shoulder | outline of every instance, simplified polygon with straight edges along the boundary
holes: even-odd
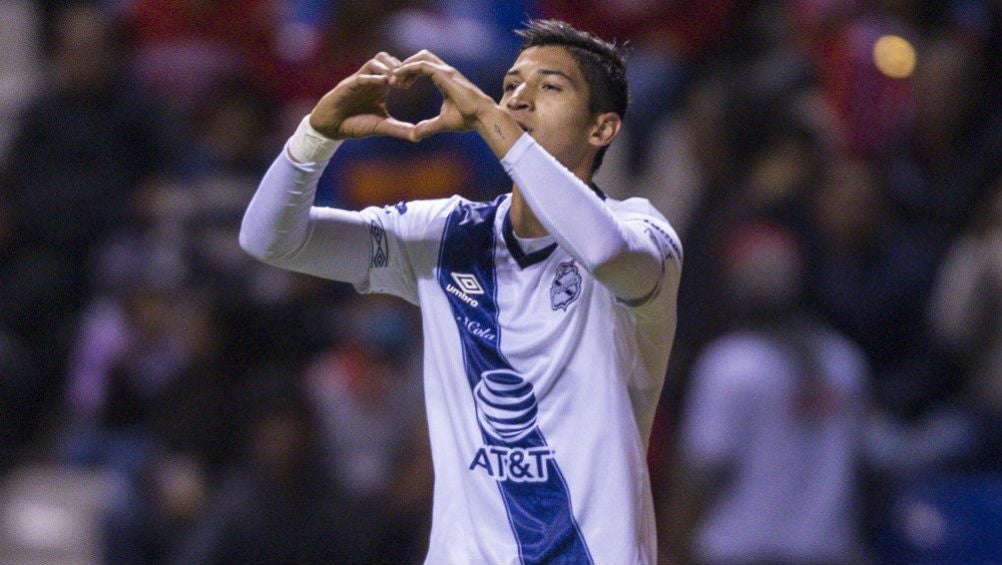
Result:
[[[478,222],[487,220],[493,217],[494,213],[509,196],[506,194],[498,197],[490,201],[471,201],[467,199],[459,197],[451,210],[460,215],[460,221],[465,222]]]
[[[833,376],[861,382],[866,378],[870,370],[866,355],[858,345],[847,337],[830,327],[825,327],[820,333],[819,353],[829,369]]]
[[[656,209],[647,199],[638,197],[632,197],[620,200],[609,197],[605,201],[615,215],[625,217],[644,217],[667,224],[668,222],[661,212]]]
[[[709,343],[699,356],[696,363],[695,372],[702,377],[729,382],[733,385],[746,384],[758,380],[761,376],[771,374],[782,369],[789,361],[772,340],[753,332],[741,331],[722,336]]]
[[[666,256],[673,258],[681,265],[683,258],[683,248],[682,243],[677,233],[663,214],[659,211],[645,198],[632,197],[622,200],[608,198],[606,202],[609,208],[618,219],[627,222],[634,222],[640,225],[662,250]]]
[[[452,222],[467,225],[476,224],[482,221],[488,221],[494,217],[492,213],[505,197],[488,202],[475,202],[460,196],[453,196],[448,198],[425,200],[402,201],[392,205],[365,208],[362,213],[375,237],[380,238],[384,232],[401,243],[430,244],[437,244],[448,223]]]
[[[421,200],[401,201],[395,204],[378,207],[368,207],[365,211],[383,218],[402,219],[419,218],[426,220],[437,217],[446,217],[455,207],[468,200],[458,196],[454,196],[446,198]]]
[[[458,206],[467,201],[458,195],[447,198],[422,200],[401,201],[395,204],[383,206],[371,206],[361,211],[362,216],[366,219],[371,231],[378,232],[386,231],[404,240],[424,240],[435,233],[441,232],[450,213]]]

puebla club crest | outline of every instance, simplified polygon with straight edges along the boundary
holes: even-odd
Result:
[[[558,265],[550,290],[551,306],[553,310],[560,309],[566,311],[568,306],[574,302],[580,295],[582,280],[574,261],[569,261]]]

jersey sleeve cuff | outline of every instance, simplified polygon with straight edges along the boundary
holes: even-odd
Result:
[[[297,129],[288,142],[288,152],[293,161],[301,164],[314,163],[325,163],[330,160],[336,150],[344,140],[336,140],[323,135],[312,127],[309,122],[309,114],[301,120]]]

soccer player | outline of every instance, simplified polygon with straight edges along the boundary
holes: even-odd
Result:
[[[423,319],[425,395],[435,474],[432,529],[427,564],[592,563],[619,565],[656,562],[654,515],[645,453],[675,329],[675,304],[682,262],[680,243],[666,220],[645,199],[610,200],[590,181],[605,151],[618,134],[628,102],[624,60],[615,46],[561,22],[536,20],[520,31],[524,47],[504,78],[502,99],[497,103],[436,55],[424,50],[402,61],[382,52],[326,94],[299,127],[264,178],[245,215],[239,239],[245,250],[269,264],[353,284],[362,293],[390,293],[420,306]],[[440,132],[475,130],[488,144],[514,181],[512,191],[490,202],[471,202],[459,197],[353,211],[312,207],[317,179],[342,140],[381,134],[417,141]],[[421,77],[430,77],[444,97],[440,115],[412,125],[387,114],[385,97],[390,88],[405,88]]]

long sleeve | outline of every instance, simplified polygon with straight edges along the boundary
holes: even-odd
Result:
[[[531,138],[525,133],[500,161],[520,190],[522,195],[537,218],[557,242],[618,297],[629,302],[643,301],[658,290],[667,270],[676,282],[680,272],[679,248],[673,234],[648,222],[623,220],[617,217],[605,202]]]
[[[356,284],[366,279],[370,261],[369,227],[362,214],[357,212],[312,206],[319,178],[338,144],[332,141],[322,148],[311,147],[304,151],[304,140],[317,142],[316,136],[310,138],[306,119],[264,176],[244,215],[239,237],[241,247],[251,255],[270,265],[340,281]],[[292,149],[298,149],[297,155],[306,155],[311,161],[302,163],[293,161],[289,154]]]

